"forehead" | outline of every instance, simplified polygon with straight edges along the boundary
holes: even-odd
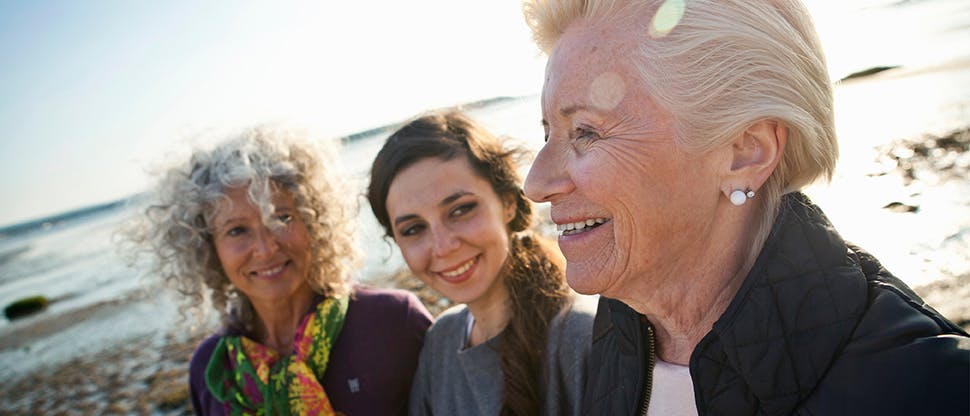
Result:
[[[572,105],[593,105],[607,111],[618,104],[636,82],[637,77],[634,63],[631,57],[636,51],[637,45],[645,39],[638,31],[635,24],[613,25],[603,22],[596,23],[585,20],[578,20],[568,27],[554,46],[548,61],[542,101],[545,108],[552,110],[550,104],[557,103],[564,107]]]
[[[237,215],[248,212],[258,212],[259,210],[256,204],[251,201],[248,194],[248,186],[232,186],[225,189],[223,193],[223,197],[218,199],[215,203],[213,209],[213,215],[215,218],[224,217],[230,215]],[[270,200],[276,207],[292,205],[295,202],[291,192],[278,186],[271,186]]]
[[[395,176],[388,190],[387,203],[388,211],[392,217],[406,212],[416,211],[429,207],[435,207],[444,199],[461,191],[470,192],[478,195],[489,194],[494,195],[489,182],[481,177],[473,170],[466,157],[459,156],[448,160],[437,158],[425,158],[402,170]]]

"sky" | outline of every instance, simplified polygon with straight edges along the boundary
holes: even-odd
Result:
[[[0,124],[4,130],[0,143],[0,226],[115,199],[144,190],[150,181],[145,171],[171,150],[211,130],[233,129],[264,122],[287,122],[324,135],[337,136],[407,118],[423,110],[502,95],[529,95],[539,91],[544,61],[532,43],[517,1],[439,0],[397,1],[146,1],[108,0],[76,1],[0,1]]]
[[[187,148],[201,136],[265,122],[283,122],[302,126],[321,136],[338,136],[405,119],[426,109],[500,96],[532,95],[540,91],[545,59],[536,49],[522,19],[518,0],[226,1],[37,0],[31,1],[0,0],[0,196],[0,227],[93,204],[111,201],[145,190],[150,182],[149,171],[173,151]],[[890,0],[854,0],[850,9],[842,2],[816,0],[808,2],[827,52],[833,78],[862,68],[857,63],[863,58],[878,65],[915,37],[905,35],[933,24],[916,18],[895,22],[900,26],[873,31],[858,16]]]

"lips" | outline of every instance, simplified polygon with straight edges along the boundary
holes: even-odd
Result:
[[[480,254],[466,261],[451,269],[442,271],[436,272],[438,276],[447,282],[454,284],[460,283],[470,278],[474,271],[475,267],[478,263],[481,257]]]
[[[589,231],[608,221],[608,218],[589,218],[591,219],[582,220],[574,222],[562,223],[561,224],[557,223],[556,227],[560,236],[565,236],[578,234]]]
[[[276,265],[251,271],[249,273],[251,276],[263,279],[273,279],[280,276],[288,265],[290,264],[290,260]]]

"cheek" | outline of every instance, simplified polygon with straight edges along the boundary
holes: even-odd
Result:
[[[224,247],[220,249],[217,245],[215,249],[215,254],[219,262],[220,268],[225,278],[232,284],[237,286],[241,285],[246,283],[240,279],[238,272],[242,262],[239,255],[235,255]]]
[[[609,157],[604,153],[592,154],[572,162],[571,177],[576,187],[582,194],[592,197],[599,195],[608,199],[612,196],[621,195],[628,192],[622,188],[634,187],[636,183],[642,183],[641,176],[632,176],[634,172],[624,169],[623,162]],[[620,181],[616,178],[625,178]]]
[[[237,256],[233,255],[230,249],[224,245],[220,244],[214,244],[215,252],[218,260],[224,271],[228,271],[231,267],[234,260]]]
[[[481,245],[499,246],[506,247],[509,243],[509,227],[504,218],[504,212],[496,208],[496,211],[492,212],[464,225],[459,231],[463,236],[471,236],[466,240],[473,241],[477,240]]]
[[[296,249],[307,251],[308,255],[311,240],[310,231],[302,221],[296,221],[290,230],[287,234],[287,239],[290,245]]]
[[[300,257],[307,261],[311,258],[311,248],[310,239],[308,235],[304,234],[291,245]]]
[[[413,273],[423,280],[425,279],[422,275],[426,270],[430,256],[428,252],[424,247],[423,244],[411,243],[398,244],[399,248],[407,266],[410,268]]]
[[[611,199],[623,199],[631,201],[634,208],[644,201],[639,200],[643,198],[668,198],[673,190],[675,194],[683,193],[684,189],[678,189],[686,176],[692,173],[690,166],[680,166],[667,160],[652,157],[634,145],[626,145],[600,149],[575,163],[573,178],[576,184],[595,194]]]
[[[278,236],[277,241],[282,252],[291,259],[298,263],[298,266],[302,267],[304,272],[308,272],[313,262],[313,248],[315,247],[310,234],[310,230],[306,227],[302,221],[294,221],[285,232]],[[329,244],[325,242],[322,244]]]

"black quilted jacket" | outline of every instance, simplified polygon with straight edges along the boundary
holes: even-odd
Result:
[[[731,304],[691,354],[690,368],[699,415],[970,415],[970,339],[965,332],[939,314],[865,252],[842,241],[822,212],[801,193],[786,195],[778,218],[758,259]],[[631,415],[644,413],[652,370],[652,331],[646,319],[618,300],[601,298],[595,323],[583,411],[585,415]]]

